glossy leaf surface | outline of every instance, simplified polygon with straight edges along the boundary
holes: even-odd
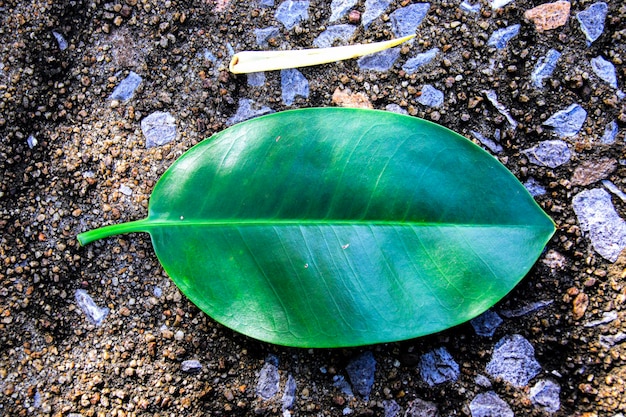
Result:
[[[277,344],[306,347],[342,347],[402,340],[441,331],[479,315],[507,294],[527,273],[554,232],[554,224],[512,174],[493,157],[468,140],[441,126],[416,118],[386,112],[355,109],[329,108],[293,110],[261,117],[228,128],[190,149],[167,170],[153,190],[147,219],[99,229],[78,235],[82,244],[118,233],[141,231],[150,233],[157,256],[168,274],[191,301],[217,321],[243,334]]]

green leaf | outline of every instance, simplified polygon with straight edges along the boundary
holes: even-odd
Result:
[[[497,160],[470,141],[443,127],[420,119],[387,112],[356,109],[328,108],[293,110],[261,117],[230,127],[189,150],[173,164],[154,187],[146,219],[87,232],[77,236],[81,244],[119,233],[142,231],[149,233],[161,264],[183,293],[206,313],[224,325],[249,336],[276,344],[305,347],[343,347],[403,340],[444,330],[481,314],[508,293],[529,271],[554,231],[554,224],[515,177]]]

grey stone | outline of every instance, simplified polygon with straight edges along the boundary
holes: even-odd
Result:
[[[365,400],[368,400],[374,381],[376,366],[376,361],[371,351],[367,351],[352,359],[346,368],[346,371],[354,392],[355,392]]]
[[[558,61],[561,55],[561,53],[551,48],[546,54],[546,55],[540,58],[531,75],[531,80],[533,84],[538,88],[543,88],[543,84],[545,79],[550,77],[554,71],[556,67]]]
[[[308,19],[308,10],[310,2],[307,0],[286,0],[280,4],[276,10],[275,18],[283,24],[289,31],[299,23]]]
[[[381,403],[383,404],[384,413],[384,417],[394,417],[398,416],[401,410],[401,408],[397,403],[395,400],[385,400]]]
[[[605,21],[608,10],[607,4],[603,2],[598,2],[593,4],[586,9],[578,13],[576,17],[580,24],[581,30],[585,35],[589,44],[591,44],[601,36],[604,30]]]
[[[435,403],[416,398],[408,404],[404,417],[438,417],[440,416],[438,408]]]
[[[594,72],[598,77],[607,83],[613,88],[617,88],[618,86],[616,71],[614,65],[610,62],[606,60],[601,56],[591,59],[591,65]]]
[[[418,27],[426,16],[430,7],[430,3],[418,3],[399,8],[390,14],[392,29],[397,38],[415,34]]]
[[[106,307],[102,308],[96,305],[92,298],[85,290],[81,289],[77,289],[75,293],[75,299],[76,303],[91,324],[98,326],[102,325],[110,310]]]
[[[518,35],[521,26],[520,24],[516,24],[494,31],[488,40],[487,44],[490,46],[494,46],[498,49],[502,49],[506,48],[508,42],[513,38]]]
[[[470,323],[474,329],[477,335],[485,337],[492,337],[496,330],[503,322],[503,321],[497,313],[491,310],[488,310],[479,316],[471,320]]]
[[[392,0],[365,0],[365,10],[363,14],[361,19],[363,27],[366,29],[368,28],[370,24],[384,12],[386,11],[390,4],[391,4]]]
[[[619,132],[619,130],[618,125],[616,121],[612,121],[605,127],[604,132],[600,140],[600,143],[605,144],[612,144],[614,143]]]
[[[247,84],[250,86],[255,87],[259,87],[264,85],[266,80],[266,77],[264,72],[255,72],[253,73],[248,73],[247,76]]]
[[[62,34],[58,32],[54,31],[52,31],[52,33],[56,40],[60,50],[63,51],[67,49],[69,45],[68,44],[68,43]]]
[[[267,47],[269,39],[274,38],[278,38],[280,35],[280,30],[276,27],[273,26],[260,29],[254,29],[255,36],[257,45],[263,47]]]
[[[523,183],[525,187],[533,197],[541,196],[546,194],[546,189],[541,184],[537,182],[534,178],[531,177]]]
[[[110,95],[110,99],[115,100],[126,101],[130,100],[133,96],[136,90],[142,81],[142,77],[136,73],[131,70],[127,77],[124,78],[116,87]]]
[[[506,318],[520,317],[530,313],[531,312],[541,309],[552,304],[554,300],[541,300],[539,301],[531,302],[523,305],[517,308],[513,309],[500,310],[500,314]]]
[[[474,382],[479,386],[485,388],[491,388],[492,384],[490,380],[485,376],[481,374],[479,374],[475,377]]]
[[[496,10],[503,7],[512,2],[514,1],[512,0],[493,0],[490,2],[493,10]]]
[[[259,2],[260,6],[265,7],[273,7],[275,3],[275,1],[273,0],[259,0]]]
[[[514,417],[514,414],[509,405],[505,402],[493,391],[490,391],[478,394],[470,403],[469,408],[472,417]]]
[[[340,19],[344,16],[357,4],[358,0],[332,0],[331,5],[331,16],[329,20],[331,23]]]
[[[625,341],[626,341],[626,333],[622,332],[619,332],[615,334],[605,335],[600,335],[599,342],[602,346],[606,348],[610,348]]]
[[[385,107],[386,112],[387,111],[388,111],[400,114],[407,115],[408,115],[408,111],[403,108],[397,104],[393,103],[389,104]]]
[[[610,323],[617,319],[618,317],[617,311],[613,310],[614,311],[604,312],[601,319],[590,321],[584,324],[585,327],[596,327],[601,325]]]
[[[309,81],[303,76],[301,72],[296,69],[286,69],[281,71],[281,79],[282,99],[285,105],[289,106],[292,105],[297,96],[308,98],[309,94]]]
[[[264,399],[267,400],[275,396],[279,390],[279,383],[280,379],[278,371],[278,360],[274,355],[269,355],[259,373],[259,376],[256,388],[256,393]]]
[[[146,148],[150,148],[163,145],[170,142],[175,139],[177,135],[175,118],[168,112],[162,112],[158,111],[151,114],[144,118],[141,122],[141,128],[146,140]]]
[[[348,382],[347,382],[343,376],[339,375],[335,375],[333,378],[333,386],[338,389],[345,395],[352,398],[354,395],[352,388]]]
[[[30,149],[32,149],[36,147],[38,143],[38,140],[33,135],[29,135],[26,141],[29,148]]]
[[[418,54],[414,57],[407,60],[402,69],[409,74],[411,74],[418,70],[421,66],[425,65],[432,61],[439,53],[439,48],[433,48],[425,52]]]
[[[555,168],[568,162],[571,158],[571,152],[566,142],[559,140],[550,140],[542,142],[522,152],[528,156],[530,162],[536,165],[545,166],[551,168]]]
[[[505,106],[499,102],[496,92],[493,90],[484,90],[483,92],[487,98],[498,111],[500,113],[505,117],[513,129],[517,129],[516,128],[518,124],[517,121],[513,118]]]
[[[281,400],[282,406],[282,410],[284,411],[292,408],[295,401],[296,395],[296,382],[293,376],[290,373],[287,378],[287,382],[286,382],[283,395]]]
[[[183,372],[190,373],[195,373],[201,371],[202,367],[201,363],[197,360],[186,360],[181,363],[181,369]]]
[[[317,47],[322,48],[331,47],[337,40],[339,44],[346,44],[353,35],[357,27],[353,25],[345,24],[336,25],[330,26],[317,37],[314,39],[313,44]]]
[[[619,189],[615,184],[608,180],[602,180],[602,184],[603,184],[605,188],[618,197],[624,202],[626,202],[626,193]]]
[[[503,150],[502,146],[496,142],[486,137],[479,132],[475,131],[471,130],[473,131],[470,131],[473,136],[492,152],[496,154],[501,153]]]
[[[232,125],[255,117],[275,112],[270,107],[264,106],[259,107],[250,99],[240,99],[238,104],[239,104],[236,114],[227,120],[227,125]]]
[[[572,104],[567,108],[557,112],[544,122],[543,125],[550,126],[559,135],[563,137],[568,137],[575,136],[581,129],[587,117],[587,113],[579,104]]]
[[[444,100],[444,93],[431,85],[427,84],[422,87],[421,94],[416,100],[421,104],[430,107],[439,107],[443,104]]]
[[[533,404],[543,411],[551,413],[557,412],[560,408],[560,386],[552,380],[542,379],[537,382],[530,390],[530,398]]]
[[[534,357],[534,348],[523,336],[516,334],[503,337],[500,341],[496,343],[492,357],[486,368],[487,373],[494,378],[500,378],[516,387],[520,388],[525,386],[541,371],[541,367]]]
[[[397,47],[361,57],[357,62],[360,69],[364,70],[381,71],[381,72],[388,71],[394,64],[399,57],[400,53],[400,49]]]
[[[465,12],[473,14],[479,13],[481,9],[481,5],[480,2],[475,3],[477,4],[472,4],[466,0],[463,0],[460,5],[460,8]]]
[[[423,380],[431,386],[437,385],[449,381],[456,381],[460,373],[459,367],[445,347],[440,347],[429,352],[423,355],[420,359],[418,366],[420,374]]]
[[[619,216],[614,207],[609,193],[603,189],[597,188],[595,189],[585,190],[574,196],[572,204],[582,230],[587,233],[596,252],[606,259],[612,262],[616,261],[619,255],[626,247],[626,222]]]

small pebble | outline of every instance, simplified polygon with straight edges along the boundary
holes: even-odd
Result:
[[[359,58],[357,62],[360,69],[365,70],[385,72],[389,70],[400,56],[400,48],[398,47],[389,49]]]
[[[589,45],[599,38],[603,34],[605,21],[608,11],[608,7],[606,3],[602,2],[598,2],[593,4],[586,9],[578,13],[576,17],[580,24],[581,30],[585,35]]]
[[[282,410],[284,411],[292,408],[294,404],[296,396],[296,390],[297,388],[296,381],[290,373],[287,378],[287,382],[286,382],[283,395],[281,399],[282,406]]]
[[[130,71],[129,75],[126,77],[118,84],[109,97],[109,99],[114,100],[118,100],[126,102],[132,98],[136,89],[140,85],[142,81],[142,77],[136,73],[132,71]]]
[[[418,366],[421,378],[431,386],[432,386],[451,381],[456,381],[460,374],[459,367],[445,347],[440,347],[429,352],[421,356]]]
[[[486,137],[479,132],[473,130],[469,132],[479,141],[492,152],[496,154],[501,153],[503,150],[502,146],[496,142]]]
[[[374,382],[374,378],[376,367],[376,361],[373,355],[370,351],[368,351],[352,359],[346,367],[346,371],[351,383],[353,391],[363,398],[366,402],[368,399]]]
[[[506,318],[521,317],[534,311],[541,309],[550,305],[553,303],[553,300],[541,300],[522,305],[523,306],[513,309],[500,310],[500,314]]]
[[[523,152],[528,158],[530,163],[551,168],[555,168],[568,162],[571,158],[571,152],[566,142],[559,140],[549,140],[541,142],[531,148],[524,150]]]
[[[531,177],[530,177],[523,184],[525,187],[533,197],[541,196],[546,194],[546,189],[541,184],[537,182],[537,180]]]
[[[434,107],[436,108],[442,106],[444,102],[444,93],[431,85],[427,84],[422,87],[421,94],[416,100],[421,104],[430,107]]]
[[[582,230],[591,241],[593,248],[603,257],[611,262],[615,262],[620,254],[626,247],[626,222],[617,213],[611,200],[611,196],[604,189],[596,188],[595,189],[585,190],[575,195],[572,201],[574,211],[577,217]]]
[[[186,360],[181,363],[181,370],[186,373],[196,373],[202,370],[202,366],[201,363],[197,360]]]
[[[27,144],[30,149],[32,149],[36,147],[38,143],[37,139],[32,135],[29,135],[27,138]]]
[[[560,386],[552,380],[546,379],[541,379],[530,389],[530,398],[532,403],[541,410],[550,413],[556,413],[560,408]]]
[[[601,56],[591,59],[591,65],[594,72],[598,77],[614,88],[618,88],[617,78],[615,66],[610,62],[606,60]]]
[[[357,4],[358,0],[332,0],[331,5],[331,14],[329,22],[334,22],[340,19],[344,16]]]
[[[227,125],[232,125],[252,118],[266,114],[272,113],[275,111],[270,108],[266,106],[257,107],[255,103],[250,99],[241,98],[243,99],[239,99],[239,103],[238,108],[235,114],[227,120]]]
[[[488,40],[487,44],[490,46],[494,46],[498,49],[502,49],[506,48],[508,42],[512,39],[518,35],[521,25],[516,23],[515,25],[509,26],[505,28],[494,31]]]
[[[488,310],[479,316],[471,320],[470,323],[474,329],[477,335],[485,337],[492,337],[497,329],[503,322],[503,321],[497,313],[491,310]]]
[[[260,87],[264,85],[266,80],[266,77],[264,72],[254,72],[252,73],[248,73],[247,76],[247,83],[249,86],[256,87]]]
[[[460,5],[460,7],[463,11],[468,13],[475,14],[479,13],[481,9],[481,5],[479,1],[478,3],[472,4],[466,0],[463,0]]]
[[[284,25],[287,30],[291,30],[300,22],[308,20],[308,11],[310,2],[307,0],[286,0],[280,4],[276,10],[275,17],[279,21]]]
[[[603,134],[600,140],[600,143],[605,144],[612,144],[614,143],[619,132],[619,128],[616,121],[611,121],[605,128]]]
[[[341,24],[337,25],[330,26],[317,37],[313,41],[314,45],[319,48],[324,48],[333,46],[338,40],[340,45],[346,45],[349,40],[353,35],[357,27],[353,25]]]
[[[556,68],[557,63],[561,55],[561,53],[553,49],[550,49],[545,56],[541,57],[535,67],[531,75],[531,80],[534,86],[538,88],[543,88],[543,84],[545,79],[550,77]]]
[[[69,45],[65,38],[64,39],[63,35],[58,32],[54,31],[52,31],[52,33],[56,40],[60,50],[63,51],[67,49]]]
[[[170,142],[175,139],[177,135],[176,124],[176,119],[168,112],[157,111],[144,118],[141,122],[141,128],[146,140],[146,148],[150,148],[163,145]]]
[[[439,412],[438,408],[436,404],[432,402],[423,400],[419,398],[416,398],[409,403],[405,412],[404,417],[439,417]]]
[[[433,48],[425,52],[418,54],[414,57],[407,60],[402,69],[409,74],[411,74],[418,70],[421,66],[425,65],[432,61],[440,52],[439,48]]]
[[[496,10],[501,8],[505,6],[514,1],[515,0],[492,0],[491,2],[491,6],[493,10]]]
[[[373,109],[373,106],[367,96],[363,93],[358,92],[354,93],[348,89],[343,90],[338,87],[333,93],[332,98],[332,103],[338,106],[343,107],[360,108]]]
[[[511,115],[504,105],[499,102],[495,91],[491,90],[487,90],[483,92],[487,98],[492,104],[507,120],[513,129],[516,129],[518,124],[517,122]]]
[[[78,289],[75,293],[75,300],[78,306],[83,312],[90,323],[96,326],[100,326],[102,324],[109,313],[109,308],[101,308],[97,306],[92,298],[86,291],[82,289]]]
[[[515,416],[509,405],[504,401],[493,391],[487,391],[489,392],[479,394],[470,402],[469,406],[470,412],[472,417],[515,417]]]
[[[365,0],[365,11],[362,16],[362,24],[365,29],[368,29],[369,25],[376,19],[384,12],[385,12],[392,2],[392,0]]]
[[[276,27],[273,26],[260,29],[254,29],[254,32],[257,45],[264,47],[268,47],[268,43],[269,39],[274,38],[278,38],[280,35],[280,30]]]
[[[533,22],[537,31],[542,32],[560,27],[565,25],[569,17],[570,9],[570,2],[568,1],[561,0],[553,3],[545,3],[528,10],[524,14],[525,18]]]
[[[384,417],[394,417],[398,416],[401,411],[401,408],[395,400],[386,400],[382,401],[384,413]]]
[[[600,158],[596,160],[588,160],[584,161],[575,169],[571,179],[571,185],[579,185],[586,186],[601,180],[610,175],[617,168],[618,162],[612,158]]]
[[[426,16],[430,8],[430,3],[416,3],[407,6],[399,8],[390,14],[392,29],[396,37],[402,37],[415,34],[418,27]]]
[[[568,137],[575,136],[580,130],[585,122],[587,115],[587,113],[584,108],[577,104],[572,104],[567,108],[557,112],[544,122],[543,125],[552,127],[555,133],[562,137]]]
[[[278,393],[280,378],[278,371],[278,358],[272,355],[269,355],[259,373],[259,376],[256,388],[256,394],[266,400],[270,399]]]
[[[624,202],[626,202],[626,193],[619,189],[615,184],[608,180],[603,180],[602,183],[603,184],[605,188],[618,197]]]
[[[280,71],[281,77],[282,100],[285,105],[290,106],[293,104],[296,97],[308,98],[309,94],[309,81],[303,76],[301,72],[296,69],[286,69]]]
[[[533,378],[541,371],[541,367],[534,357],[534,348],[522,335],[515,334],[506,336],[496,343],[491,359],[486,367],[487,373],[494,378],[500,378],[516,387],[520,388],[528,385],[529,381]]]

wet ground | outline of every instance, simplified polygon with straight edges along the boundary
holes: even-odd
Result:
[[[285,18],[281,1],[159,1],[153,0],[0,2],[2,21],[0,28],[0,229],[0,415],[410,415],[619,416],[626,412],[626,254],[626,227],[624,131],[626,108],[622,91],[625,75],[626,7],[620,1],[559,3],[542,29],[524,13],[541,3],[526,1],[469,2],[351,1],[295,3]],[[228,125],[256,114],[302,107],[356,105],[407,113],[439,123],[485,146],[526,185],[559,228],[531,273],[487,317],[432,336],[396,343],[341,350],[307,350],[278,347],[251,340],[215,323],[184,298],[161,269],[146,234],[133,234],[79,247],[75,235],[91,228],[145,217],[149,196],[158,178],[185,150]],[[246,49],[297,49],[313,47],[325,31],[338,24],[349,25],[333,43],[365,43],[393,38],[407,30],[418,33],[417,40],[381,57],[250,76],[228,73],[231,53]],[[155,112],[167,113],[153,123],[172,137],[168,143],[154,142],[141,126]],[[78,304],[77,298],[94,302],[92,311],[102,314],[102,322],[91,321]]]

